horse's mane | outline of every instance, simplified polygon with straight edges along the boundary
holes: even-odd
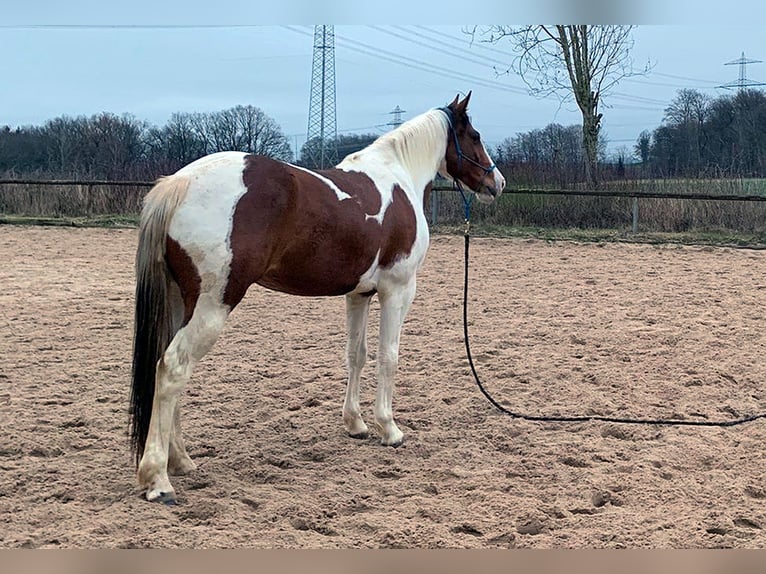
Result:
[[[438,168],[439,163],[446,152],[448,129],[448,122],[445,114],[437,109],[433,109],[407,121],[397,128],[381,136],[366,148],[346,157],[339,166],[347,165],[363,159],[366,153],[390,153],[412,173],[420,173],[424,171],[432,173]]]

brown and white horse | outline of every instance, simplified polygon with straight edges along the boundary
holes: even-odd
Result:
[[[131,440],[138,467],[138,479],[148,499],[172,503],[176,496],[167,474],[182,474],[195,468],[181,437],[178,399],[199,360],[211,349],[231,312],[253,283],[281,292],[307,296],[346,296],[348,382],[342,411],[345,428],[352,437],[366,437],[369,431],[361,416],[359,397],[360,373],[367,357],[366,332],[371,297],[377,293],[381,310],[374,421],[383,445],[400,446],[404,436],[393,419],[392,402],[401,328],[416,291],[416,274],[426,254],[430,238],[423,204],[437,173],[474,191],[482,202],[492,202],[504,189],[505,179],[494,165],[466,113],[470,94],[464,99],[424,113],[379,138],[368,147],[345,158],[333,169],[314,171],[268,158],[237,152],[216,153],[194,161],[171,176],[161,179],[147,195],[141,217],[136,263],[137,276],[131,402]]]

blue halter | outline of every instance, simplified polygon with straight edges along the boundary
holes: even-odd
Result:
[[[483,170],[485,176],[491,173],[497,167],[494,163],[487,167],[483,166],[475,160],[467,156],[463,153],[459,142],[454,124],[454,113],[452,109],[446,106],[437,108],[444,112],[447,117],[450,132],[452,134],[458,158],[458,168],[459,170],[463,159]],[[475,195],[466,196],[460,181],[455,177],[453,177],[453,185],[460,193],[464,204],[465,220],[466,224],[469,223],[472,203]]]

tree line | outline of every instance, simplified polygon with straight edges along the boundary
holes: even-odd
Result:
[[[164,125],[158,127],[129,114],[117,115],[105,112],[86,117],[59,116],[38,126],[0,127],[0,177],[70,178],[121,180],[151,179],[174,172],[199,157],[219,151],[239,151],[264,155],[286,161],[295,160],[289,140],[277,123],[262,110],[251,105],[240,105],[222,111],[202,113],[174,113]],[[326,143],[333,146],[340,158],[361,149],[376,139],[377,134],[342,134]],[[306,167],[315,168],[312,151],[321,143],[312,139],[303,145],[296,162]]]
[[[5,177],[84,178],[117,180],[150,179],[173,172],[201,156],[218,151],[235,150],[261,154],[315,168],[312,151],[321,143],[315,140],[306,142],[295,159],[288,139],[275,121],[260,109],[251,105],[242,105],[220,111],[203,113],[174,113],[163,126],[154,126],[129,114],[117,115],[105,112],[88,117],[57,117],[41,125],[15,128],[0,127],[0,175]],[[598,141],[599,175],[601,179],[700,177],[766,177],[766,93],[756,90],[741,90],[735,94],[712,97],[695,90],[681,89],[665,109],[662,124],[654,129],[642,131],[632,149],[621,148],[615,156],[607,157],[604,134]],[[504,171],[509,182],[524,185],[540,184],[564,186],[589,180],[581,125],[550,124],[544,128],[519,133],[502,141],[493,151],[494,160]],[[334,145],[341,158],[368,145],[378,136],[369,134],[342,134],[325,145]]]
[[[288,140],[277,123],[256,106],[244,105],[216,112],[200,113],[174,113],[163,127],[154,126],[129,114],[117,115],[106,112],[87,117],[57,117],[39,126],[28,126],[12,129],[7,126],[0,128],[0,173],[7,177],[22,176],[65,178],[87,178],[117,180],[152,179],[160,175],[171,173],[199,157],[219,151],[236,150],[266,155],[288,161],[294,157]]]
[[[695,90],[685,89],[680,91],[665,111],[663,123],[652,132],[646,131],[641,133],[634,147],[635,154],[645,175],[655,177],[766,177],[766,94],[758,90],[740,90],[734,95],[725,95],[713,98]]]
[[[682,89],[665,109],[662,124],[654,129],[642,131],[631,149],[623,147],[609,157],[606,151],[607,138],[601,137],[598,144],[599,178],[605,180],[625,178],[677,178],[766,177],[766,93],[756,90],[742,90],[733,95],[711,97],[696,90]],[[565,126],[550,124],[544,128],[518,134],[505,140],[495,148],[495,162],[503,167],[509,182],[524,184],[550,184],[564,187],[571,184],[586,181],[583,143],[580,125]]]

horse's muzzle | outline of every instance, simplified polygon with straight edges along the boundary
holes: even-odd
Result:
[[[493,186],[483,185],[476,192],[477,199],[482,203],[489,204],[495,201],[499,193]]]
[[[491,203],[497,199],[504,189],[505,185],[505,178],[499,173],[493,173],[491,178],[488,176],[483,179],[482,184],[476,192],[478,198],[480,202],[487,204]]]

